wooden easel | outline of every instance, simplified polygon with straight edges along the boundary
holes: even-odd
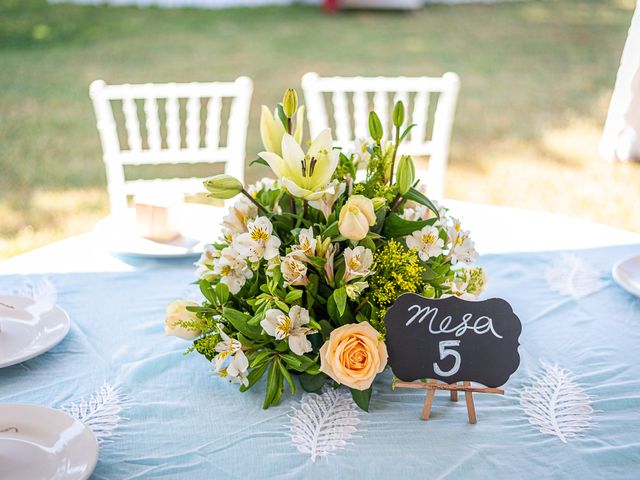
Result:
[[[426,389],[427,391],[421,418],[428,421],[430,414],[436,390],[441,390],[450,391],[450,395],[451,401],[458,401],[458,392],[464,390],[469,422],[474,425],[477,421],[475,407],[473,399],[473,393],[485,393],[504,394],[504,390],[498,388],[482,387],[473,387],[469,381],[462,382],[463,385],[438,383],[437,380],[430,379],[426,382],[407,382],[399,381],[395,383],[395,386],[401,388],[422,389]]]

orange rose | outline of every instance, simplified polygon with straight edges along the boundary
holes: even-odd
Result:
[[[337,328],[331,332],[329,340],[321,347],[320,352],[321,366],[320,370],[339,383],[357,390],[365,390],[370,387],[376,375],[384,370],[388,358],[387,349],[385,343],[379,339],[380,334],[367,321],[356,324],[350,324]]]

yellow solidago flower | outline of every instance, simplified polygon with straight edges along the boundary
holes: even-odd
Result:
[[[381,310],[388,307],[403,293],[421,291],[424,287],[422,276],[424,269],[421,265],[416,251],[407,249],[400,243],[391,239],[383,248],[378,250],[374,256],[374,267],[375,273],[369,279],[371,295],[374,302]]]

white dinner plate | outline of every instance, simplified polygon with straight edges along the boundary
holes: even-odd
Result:
[[[98,444],[92,431],[82,423],[63,411],[41,406],[24,404],[0,404],[0,478],[20,480],[81,480],[89,478],[95,467],[98,459]]]
[[[114,254],[150,258],[179,258],[198,257],[203,251],[205,245],[214,242],[220,236],[222,219],[227,213],[226,209],[202,204],[185,203],[179,207],[178,219],[179,223],[177,226],[181,234],[176,240],[166,243],[157,242],[141,237],[138,232],[135,209],[131,208],[122,214],[113,214],[101,220],[95,227],[95,231],[104,247]]]
[[[612,269],[612,275],[617,284],[629,292],[634,295],[640,297],[640,255],[636,255],[622,260],[615,264]]]
[[[20,363],[35,357],[49,350],[58,344],[67,334],[70,328],[70,321],[67,313],[58,306],[47,305],[24,296],[12,295],[0,295],[0,368]]]

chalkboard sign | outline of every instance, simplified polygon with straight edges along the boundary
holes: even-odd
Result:
[[[400,296],[387,312],[384,320],[386,327],[386,340],[389,356],[389,363],[396,377],[404,381],[413,381],[419,379],[436,379],[449,384],[462,381],[472,381],[491,387],[497,387],[506,383],[509,377],[519,367],[518,339],[522,329],[520,321],[506,301],[498,298],[481,301],[466,301],[454,296],[441,299],[428,299],[411,292]]]

